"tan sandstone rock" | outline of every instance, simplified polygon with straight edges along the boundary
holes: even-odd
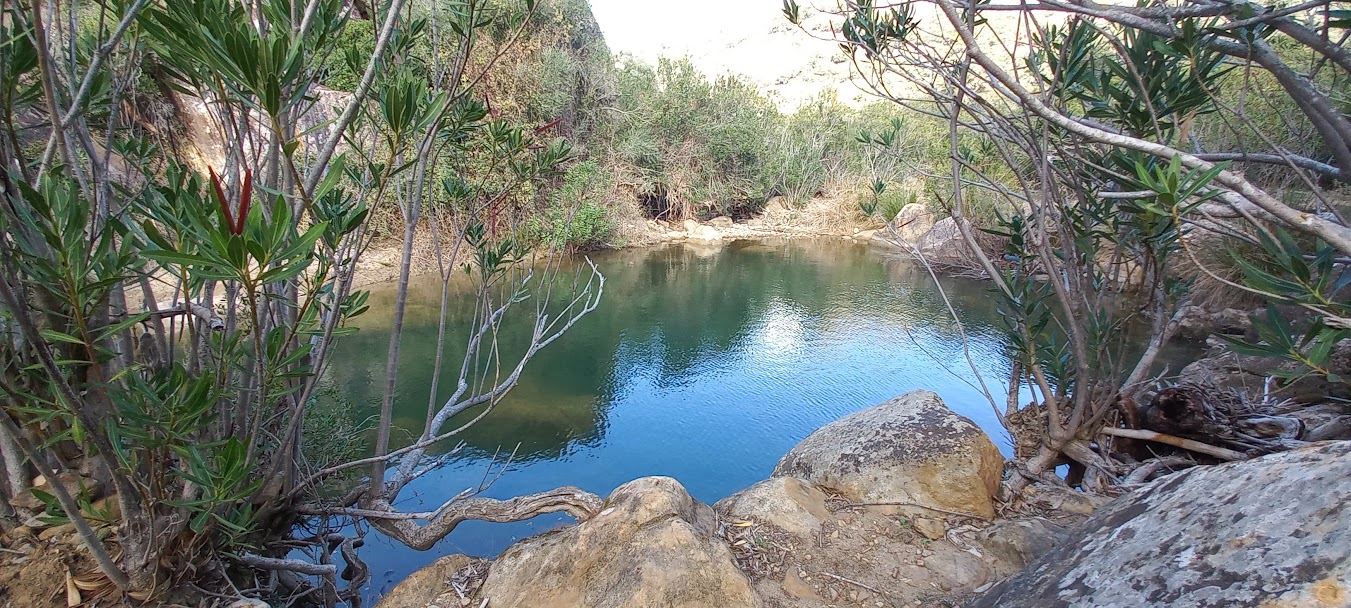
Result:
[[[475,559],[461,554],[455,554],[439,558],[431,564],[415,572],[397,585],[378,602],[375,608],[425,608],[430,605],[447,590],[453,574],[471,563]]]
[[[720,240],[724,237],[716,228],[705,225],[698,225],[688,231],[688,238],[696,240],[709,241],[715,241]]]
[[[934,227],[935,223],[933,212],[925,205],[918,203],[912,203],[904,206],[896,215],[892,222],[898,235],[903,241],[913,244],[918,243],[922,237]]]
[[[914,529],[925,538],[932,540],[938,540],[944,538],[946,534],[946,526],[943,520],[939,519],[923,517],[919,517],[914,519],[912,524]]]
[[[781,459],[773,473],[773,477],[796,477],[817,485],[836,489],[855,502],[902,502],[989,517],[994,515],[993,500],[1001,479],[1003,459],[997,448],[973,422],[952,412],[934,392],[917,390],[839,419],[814,432]]]
[[[510,547],[493,565],[480,594],[492,608],[704,608],[758,608],[762,605],[746,577],[736,568],[729,548],[714,536],[715,516],[711,508],[693,499],[676,480],[666,477],[647,477],[627,483],[611,493],[602,512],[586,522],[554,532],[526,539]]]
[[[804,537],[814,535],[820,528],[822,521],[828,518],[830,514],[826,505],[826,494],[802,480],[790,477],[775,477],[758,483],[742,491],[714,503],[714,509],[733,520],[752,520],[774,524],[792,534]]]
[[[1065,538],[1067,533],[1063,527],[1044,519],[1030,518],[1026,519],[1000,521],[981,531],[976,537],[989,561],[999,576],[1007,576],[1022,570],[1027,564],[1048,552],[1059,542]]]

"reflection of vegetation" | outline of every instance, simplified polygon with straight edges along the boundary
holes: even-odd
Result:
[[[313,467],[323,468],[358,458],[369,448],[366,435],[370,430],[369,420],[360,420],[355,404],[330,386],[320,390],[307,410],[302,429],[302,450]]]
[[[540,352],[520,384],[494,411],[461,437],[472,457],[512,450],[519,441],[518,462],[556,457],[576,445],[597,443],[606,432],[608,408],[619,399],[636,368],[655,374],[651,380],[657,387],[678,387],[747,340],[775,309],[786,305],[816,317],[824,311],[874,311],[878,302],[890,302],[880,314],[946,338],[956,334],[935,291],[897,286],[925,285],[929,278],[909,263],[881,264],[862,247],[815,240],[795,240],[783,243],[735,242],[710,252],[681,246],[600,253],[594,257],[607,277],[607,292],[625,296],[604,301],[596,313],[581,321],[565,339]],[[434,326],[439,290],[434,283],[413,286],[400,372],[400,392],[396,400],[396,441],[410,442],[425,422],[425,393],[435,355]],[[363,318],[362,331],[341,343],[328,383],[358,404],[358,415],[368,415],[375,403],[383,371],[380,362],[362,354],[378,350],[388,340],[379,310],[390,305],[391,294],[377,289],[369,299],[376,312]],[[956,280],[948,282],[949,296],[973,335],[991,334],[994,306],[983,286]],[[452,318],[446,353],[463,352],[465,318]],[[529,327],[507,323],[498,337],[504,345],[524,343]],[[870,323],[863,313],[853,312],[846,318],[820,317],[821,330],[833,323]],[[447,370],[458,369],[459,361],[445,361]],[[442,386],[443,399],[451,389]]]

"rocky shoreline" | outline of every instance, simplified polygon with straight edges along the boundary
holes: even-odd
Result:
[[[394,588],[378,608],[654,607],[789,608],[935,606],[1351,606],[1351,513],[1351,441],[1325,442],[1245,462],[1187,469],[1110,501],[1050,484],[1032,486],[1017,504],[1002,504],[996,497],[1004,461],[988,437],[929,391],[914,391],[823,426],[783,457],[770,478],[710,506],[694,500],[676,480],[665,477],[640,478],[615,489],[597,515],[577,524],[520,541],[492,561],[458,555],[442,558]]]

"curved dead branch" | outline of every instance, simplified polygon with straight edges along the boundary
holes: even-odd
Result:
[[[386,535],[416,550],[427,550],[450,533],[462,522],[468,520],[507,523],[527,520],[542,514],[563,512],[581,521],[591,518],[601,509],[604,500],[594,494],[569,485],[552,490],[503,500],[487,498],[472,498],[453,500],[433,513],[402,513],[385,500],[371,500],[363,508],[317,509],[312,508],[304,510],[333,515],[347,515],[365,518],[372,526]],[[426,520],[426,524],[419,524],[414,520]]]
[[[1148,430],[1127,429],[1111,427],[1104,427],[1100,432],[1106,435],[1151,441],[1167,444],[1228,461],[1248,460],[1247,455],[1236,451],[1211,445],[1193,440]]]

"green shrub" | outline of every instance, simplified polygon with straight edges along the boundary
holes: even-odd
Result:
[[[532,93],[527,101],[528,118],[547,122],[561,117],[568,111],[575,100],[574,93],[577,87],[578,67],[574,58],[564,49],[546,48],[539,52],[537,63],[520,65],[517,72],[524,79],[535,83]]]
[[[352,18],[346,24],[338,35],[338,40],[335,46],[338,50],[330,55],[324,63],[324,84],[336,90],[353,91],[359,84],[365,65],[354,65],[347,55],[357,58],[368,58],[373,52],[376,42],[376,34],[372,21]]]
[[[877,212],[883,220],[890,222],[907,205],[916,203],[918,199],[917,193],[912,190],[893,188],[889,188],[877,198]]]
[[[611,186],[611,181],[595,161],[588,160],[578,163],[569,169],[563,179],[563,184],[549,195],[547,207],[526,222],[525,235],[528,242],[548,245],[560,249],[594,249],[606,245],[615,233],[615,223],[610,219],[609,211],[603,204],[604,196]]]

